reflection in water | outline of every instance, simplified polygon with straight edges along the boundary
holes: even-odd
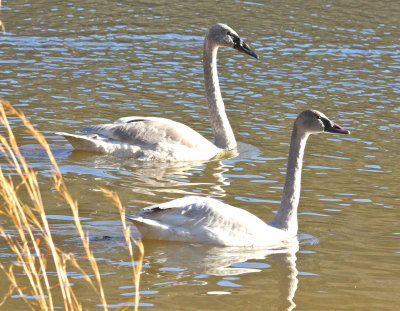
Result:
[[[108,155],[101,155],[73,150],[67,145],[61,147],[54,144],[50,146],[56,158],[61,171],[71,182],[69,186],[71,191],[77,186],[82,192],[82,185],[86,189],[95,189],[97,184],[114,190],[123,197],[125,191],[130,191],[126,198],[135,199],[135,206],[141,207],[161,202],[157,197],[163,197],[163,201],[176,198],[176,196],[191,195],[218,197],[225,197],[227,189],[232,178],[232,169],[237,169],[238,163],[256,161],[260,160],[260,150],[254,146],[249,144],[239,143],[239,156],[223,160],[182,162],[145,162],[127,158],[122,160],[120,158]],[[50,168],[47,156],[40,146],[29,142],[21,146],[23,154],[35,169],[47,176],[50,172]]]
[[[124,187],[129,187],[131,191],[141,195],[148,195],[153,196],[163,194],[177,194],[184,195],[193,194],[192,190],[185,190],[185,187],[195,188],[198,191],[203,188],[206,196],[221,197],[225,196],[225,187],[230,184],[224,173],[228,172],[233,166],[226,164],[219,160],[211,161],[175,162],[144,162],[133,159],[124,159],[123,161],[116,157],[104,155],[97,155],[78,151],[74,151],[67,158],[68,162],[77,163],[86,163],[89,168],[100,171],[91,173],[95,175],[101,175],[106,174],[112,178],[107,182],[111,188],[114,184],[114,178],[120,179]],[[67,173],[71,171],[75,172],[73,167],[66,165],[63,160],[61,167],[63,174]],[[144,201],[140,203],[153,204],[159,202],[148,201]],[[203,195],[199,191],[196,195]],[[126,178],[131,175],[134,178]]]
[[[279,265],[279,280],[280,304],[277,310],[293,310],[296,306],[294,299],[297,288],[299,282],[297,277],[298,273],[296,266],[296,251],[291,251],[280,255],[276,261]]]
[[[205,275],[217,276],[221,277],[242,275],[250,273],[259,272],[270,266],[263,262],[247,262],[250,260],[263,260],[267,259],[276,264],[273,269],[278,270],[279,279],[277,287],[279,291],[279,303],[278,310],[291,310],[295,308],[294,299],[298,284],[296,262],[296,253],[299,248],[299,242],[296,238],[277,249],[250,248],[240,247],[221,247],[196,244],[176,243],[172,242],[146,241],[145,247],[146,251],[145,260],[147,268],[155,273],[158,272],[153,270],[164,271],[176,271],[174,285],[193,284],[192,278],[197,279],[198,276]],[[197,285],[208,285],[204,277],[197,281]],[[189,276],[190,281],[186,280]],[[236,283],[241,282],[238,279]]]

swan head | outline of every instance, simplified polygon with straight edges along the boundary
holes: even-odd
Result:
[[[350,134],[350,131],[349,131],[330,120],[325,114],[316,110],[305,110],[299,114],[295,122],[295,128],[309,134],[319,133],[326,132],[342,134]]]
[[[206,35],[206,39],[216,46],[220,47],[224,47],[233,48],[240,52],[247,54],[253,57],[258,59],[258,55],[246,44],[232,28],[225,24],[218,23],[212,26],[208,31]]]

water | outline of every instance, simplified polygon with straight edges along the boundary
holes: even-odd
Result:
[[[3,2],[0,18],[5,25],[7,34],[0,36],[0,94],[26,113],[50,143],[71,192],[80,203],[82,221],[91,236],[101,238],[91,244],[99,262],[111,309],[116,308],[133,297],[134,290],[129,275],[129,259],[122,247],[118,213],[96,188],[102,186],[117,192],[131,213],[147,205],[191,194],[211,196],[247,210],[266,220],[271,219],[278,207],[283,183],[290,130],[294,118],[300,111],[310,108],[321,110],[338,123],[352,131],[351,136],[319,135],[311,138],[306,150],[299,219],[299,250],[281,254],[159,242],[146,243],[145,264],[141,284],[141,306],[150,310],[229,310],[234,306],[239,310],[394,310],[398,308],[400,282],[398,273],[400,232],[398,227],[399,209],[399,101],[400,85],[399,5],[396,0],[380,3],[373,1],[276,1],[265,3],[248,1],[222,2],[160,2],[52,1],[27,2],[17,0]],[[62,138],[55,135],[57,131],[74,131],[88,124],[108,122],[128,115],[163,116],[189,124],[207,137],[211,137],[204,97],[201,57],[202,38],[207,28],[214,22],[225,22],[234,28],[261,56],[258,61],[225,49],[219,53],[219,71],[221,86],[230,119],[240,145],[241,156],[229,160],[171,166],[76,152]],[[49,167],[44,154],[15,121],[24,153],[40,173],[44,197],[56,238],[65,249],[79,253],[69,214],[46,186]],[[21,298],[13,295],[2,308],[25,309]],[[88,309],[98,309],[91,296],[82,294]],[[1,241],[2,262],[7,263],[12,258]],[[0,291],[6,293],[6,284],[1,282]],[[111,236],[112,240],[102,241],[102,236]]]

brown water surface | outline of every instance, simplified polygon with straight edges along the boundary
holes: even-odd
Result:
[[[400,91],[400,5],[398,1],[271,1],[267,3],[248,1],[157,1],[30,1],[4,1],[0,13],[7,32],[0,36],[0,94],[25,112],[49,141],[71,191],[80,204],[82,221],[92,237],[112,236],[112,240],[92,242],[92,247],[98,259],[111,308],[116,308],[133,297],[134,289],[129,277],[129,259],[122,247],[118,212],[102,195],[97,187],[101,185],[117,192],[131,213],[149,205],[191,194],[211,196],[247,210],[268,221],[279,206],[284,176],[290,131],[295,116],[304,109],[318,109],[352,132],[351,136],[319,135],[311,138],[306,150],[299,219],[299,251],[273,255],[266,250],[256,251],[159,242],[146,243],[145,263],[141,285],[141,308],[152,310],[233,310],[306,310],[399,310],[400,293],[400,251],[399,206],[400,160],[398,151],[400,123],[399,95]],[[260,60],[254,60],[230,50],[220,50],[218,63],[221,87],[230,119],[240,145],[240,157],[221,161],[176,165],[141,163],[128,159],[74,152],[64,139],[53,134],[58,131],[74,131],[86,125],[113,121],[123,115],[162,116],[186,123],[211,139],[204,97],[201,56],[203,35],[208,27],[215,22],[224,22],[234,28],[260,55]],[[68,211],[55,199],[47,181],[50,171],[45,155],[26,135],[19,123],[14,123],[25,154],[39,172],[48,212],[56,238],[66,250],[81,253]],[[2,307],[15,310],[26,310],[21,297],[14,296]],[[15,258],[0,241],[1,262],[6,263]],[[81,291],[88,309],[100,309],[90,296]],[[7,292],[8,284],[1,281],[0,293]]]

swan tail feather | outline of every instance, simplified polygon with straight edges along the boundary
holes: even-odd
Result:
[[[158,227],[161,229],[166,229],[168,226],[163,225],[157,221],[155,220],[150,219],[141,217],[142,216],[130,215],[126,215],[126,219],[127,219],[133,222],[133,223],[141,225],[141,224],[154,227]]]
[[[57,132],[56,134],[62,136],[67,139],[70,144],[74,147],[74,149],[86,151],[97,151],[98,153],[98,145],[97,134],[96,137],[92,137],[85,135],[80,135],[61,132]]]
[[[132,145],[125,143],[116,141],[104,136],[97,134],[83,135],[66,133],[62,132],[58,132],[57,135],[64,136],[73,147],[74,149],[84,151],[99,153],[104,154],[108,154],[121,157],[130,157],[138,159],[144,154],[139,146]]]
[[[147,239],[153,239],[157,240],[164,239],[168,240],[169,227],[165,225],[163,225],[157,221],[150,219],[149,219],[134,215],[126,215],[126,219],[132,221],[140,233],[142,238]]]

